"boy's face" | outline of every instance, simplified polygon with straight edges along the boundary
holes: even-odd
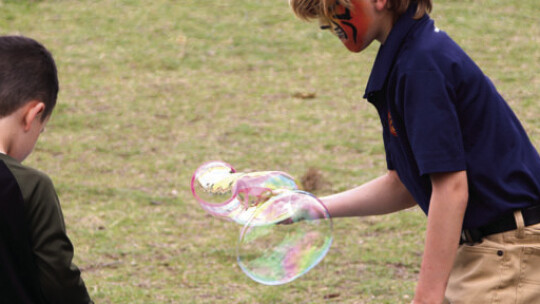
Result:
[[[335,8],[335,14],[332,19],[322,18],[320,20],[321,29],[328,29],[337,36],[347,48],[352,52],[359,52],[366,48],[373,40],[370,29],[373,24],[373,9],[369,0],[359,0],[357,1],[353,1],[354,6],[352,9],[348,9],[338,3]]]

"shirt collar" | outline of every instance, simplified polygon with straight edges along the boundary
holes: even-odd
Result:
[[[370,77],[367,84],[365,93],[363,97],[368,98],[373,93],[382,90],[387,77],[392,67],[397,54],[398,53],[405,38],[418,20],[413,19],[417,8],[417,4],[412,4],[404,14],[399,17],[399,18],[392,28],[385,42],[380,47],[373,66]],[[420,20],[430,17],[425,14]]]
[[[0,152],[0,160],[3,160],[14,161],[18,163],[21,163],[15,159],[11,156],[2,152]]]

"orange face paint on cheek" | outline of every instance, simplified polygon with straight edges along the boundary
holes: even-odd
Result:
[[[352,11],[340,5],[336,9],[333,22],[335,32],[346,47],[352,52],[359,52],[364,49],[367,45],[366,37],[373,18],[368,13],[368,3],[361,1],[356,1]]]

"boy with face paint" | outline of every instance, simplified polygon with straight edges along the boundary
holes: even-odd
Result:
[[[417,205],[427,214],[425,248],[413,303],[537,303],[540,296],[540,277],[536,274],[540,268],[540,212],[540,157],[517,118],[489,79],[451,38],[437,28],[427,14],[433,5],[430,0],[289,0],[293,11],[302,19],[319,21],[321,29],[331,30],[351,52],[360,52],[377,39],[381,44],[363,97],[375,106],[382,124],[388,173],[359,187],[322,198],[332,217],[378,215],[397,211]]]

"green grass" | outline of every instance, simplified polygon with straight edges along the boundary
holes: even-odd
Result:
[[[335,219],[334,244],[323,262],[302,278],[284,286],[270,287],[251,282],[236,265],[235,246],[239,230],[236,225],[209,217],[195,202],[188,189],[192,172],[206,160],[222,159],[242,170],[283,170],[299,178],[311,167],[319,169],[329,186],[315,193],[322,195],[351,188],[384,173],[386,165],[376,110],[361,98],[378,45],[374,44],[362,54],[349,54],[336,38],[293,16],[286,1],[238,0],[233,1],[183,0],[98,0],[0,1],[0,34],[24,34],[42,42],[53,52],[59,68],[61,87],[58,107],[27,164],[47,172],[56,183],[72,241],[76,248],[76,259],[91,294],[97,303],[409,303],[413,294],[423,247],[424,215],[417,209],[383,217]],[[488,74],[517,113],[536,146],[540,148],[540,59],[540,6],[537,0],[436,1],[433,15],[439,28],[449,33]]]

